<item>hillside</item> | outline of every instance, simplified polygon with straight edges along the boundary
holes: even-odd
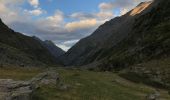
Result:
[[[169,1],[157,0],[156,0],[152,2],[143,2],[126,14],[120,17],[117,17],[109,21],[102,25],[91,35],[81,40],[68,51],[63,57],[63,62],[67,65],[85,65],[91,63],[95,61],[106,60],[106,61],[110,60],[110,62],[114,62],[114,58],[116,63],[119,63],[118,59],[119,60],[123,60],[119,62],[124,66],[132,65],[133,63],[137,63],[154,58],[158,57],[158,55],[165,56],[164,54],[168,55],[169,47],[169,24],[170,10],[169,5],[170,5]],[[129,59],[130,56],[131,61],[124,61]],[[137,58],[132,58],[135,57]]]
[[[44,65],[49,64],[53,65],[56,64],[56,59],[48,50],[48,49],[43,46],[36,40],[34,38],[23,35],[20,33],[16,32],[9,28],[0,20],[0,49],[1,47],[0,53],[1,57],[0,58],[0,64],[3,65],[12,65],[27,66],[31,66]]]
[[[126,38],[128,38],[126,37],[134,31],[133,29],[132,29],[138,16],[140,16],[147,11],[146,7],[147,8],[145,5],[150,6],[148,5],[152,3],[150,2],[145,2],[147,3],[142,3],[138,5],[138,6],[128,13],[120,17],[117,17],[107,22],[102,25],[91,35],[81,40],[75,45],[65,54],[64,59],[68,59],[63,62],[67,65],[82,65],[90,63],[94,61],[95,60],[99,60],[98,56],[104,52],[106,50],[117,45],[119,42]],[[142,12],[141,10],[139,15],[137,14],[135,15],[134,11],[139,8],[143,10],[145,9],[146,11]],[[133,16],[130,14],[133,13]],[[138,13],[137,11],[136,13]],[[105,56],[107,56],[106,54]]]
[[[170,67],[168,62],[170,61],[169,56],[170,58],[170,6],[170,1],[160,0],[156,0],[152,2],[145,2],[141,3],[136,7],[126,14],[120,17],[115,18],[109,21],[102,25],[91,35],[81,40],[75,45],[63,56],[64,60],[63,61],[67,67],[69,65],[74,65],[78,66],[82,65],[85,67],[97,67],[97,70],[103,71],[112,70],[121,71],[119,70],[124,70],[124,74],[122,76],[132,80],[141,79],[140,82],[142,81],[151,85],[155,85],[159,87],[166,87],[166,88],[170,86],[169,78],[170,76],[169,71]],[[139,76],[135,78],[130,76]]]
[[[52,54],[53,55],[57,58],[64,54],[66,52],[64,51],[60,48],[56,46],[53,42],[49,40],[45,40],[44,43],[45,47],[47,47],[47,48]]]
[[[44,47],[48,49],[53,56],[57,59],[58,58],[65,53],[65,51],[55,45],[52,41],[48,40],[43,41],[37,37],[33,36],[33,38],[40,42]]]

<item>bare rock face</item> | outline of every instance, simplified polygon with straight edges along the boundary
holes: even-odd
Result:
[[[31,96],[33,92],[33,90],[32,85],[28,82],[20,81],[16,81],[9,79],[1,79],[0,82],[0,100],[31,100]]]
[[[28,81],[15,81],[11,79],[0,79],[0,100],[32,100],[32,95],[35,90],[42,84],[57,84],[59,80],[59,76],[58,74],[54,72],[48,71],[49,72],[45,72],[40,74]]]

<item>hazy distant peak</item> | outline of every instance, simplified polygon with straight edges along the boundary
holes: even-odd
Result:
[[[54,46],[54,43],[50,40],[45,40],[44,42],[49,44],[53,44]]]

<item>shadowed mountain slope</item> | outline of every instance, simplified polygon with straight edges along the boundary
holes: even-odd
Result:
[[[48,49],[53,56],[55,56],[55,58],[58,58],[65,53],[65,51],[55,45],[52,41],[48,40],[43,41],[41,40],[37,37],[33,36],[33,38],[39,41],[44,47]]]
[[[102,25],[91,35],[81,40],[68,51],[63,57],[63,62],[67,65],[85,65],[93,62],[106,63],[110,65],[110,63],[112,67],[117,67],[119,66],[124,67],[147,60],[155,58],[161,55],[161,56],[168,55],[169,46],[168,42],[169,38],[169,24],[170,18],[169,20],[170,14],[170,1],[160,0],[154,0],[156,1],[143,2],[126,14],[120,17],[117,17],[109,21]]]
[[[0,48],[1,48],[0,52],[1,56],[0,59],[0,63],[4,64],[21,65],[37,65],[53,64],[51,65],[56,64],[55,57],[49,52],[47,48],[46,48],[40,43],[35,39],[31,37],[26,36],[14,31],[6,26],[0,19]]]

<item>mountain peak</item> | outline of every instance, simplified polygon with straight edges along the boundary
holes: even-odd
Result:
[[[55,45],[51,40],[45,40],[44,42],[48,44]]]
[[[48,52],[49,50],[51,54],[56,58],[57,58],[65,53],[65,51],[58,47],[57,47],[53,41],[49,40],[42,41],[42,40],[35,36],[33,36],[34,39],[38,41],[47,49],[48,49]]]
[[[132,10],[130,11],[130,15],[133,16],[134,16],[140,13],[145,10],[145,9],[149,7],[149,5],[154,1],[150,1],[146,2],[142,2],[138,5]]]

